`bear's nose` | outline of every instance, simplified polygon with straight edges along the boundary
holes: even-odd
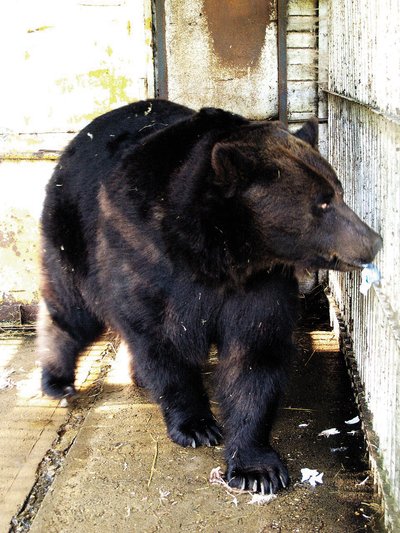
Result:
[[[371,247],[371,251],[373,255],[374,258],[379,251],[380,251],[383,246],[383,241],[382,237],[378,234],[375,234],[372,246]]]

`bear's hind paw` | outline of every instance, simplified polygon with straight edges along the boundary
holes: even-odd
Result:
[[[42,374],[42,391],[46,394],[53,398],[58,399],[66,398],[66,399],[70,400],[77,396],[77,392],[73,384],[65,379],[61,379],[57,377],[52,373],[46,369],[43,369]]]

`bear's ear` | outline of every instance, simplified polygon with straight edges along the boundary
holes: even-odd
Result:
[[[250,172],[254,165],[252,160],[238,145],[231,143],[216,143],[212,150],[211,159],[212,166],[215,173],[214,182],[222,188],[226,197],[233,197],[238,186],[246,180],[246,177]]]
[[[313,148],[317,148],[318,142],[318,119],[314,117],[306,122],[298,131],[294,133],[295,136],[301,139],[312,146]]]

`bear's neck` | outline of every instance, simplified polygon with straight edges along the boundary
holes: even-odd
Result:
[[[186,202],[173,203],[168,210],[168,214],[164,221],[164,229],[167,240],[169,254],[184,267],[189,268],[194,278],[199,281],[214,285],[241,286],[258,271],[270,269],[276,265],[276,260],[268,257],[260,248],[257,228],[253,224],[251,214],[247,208],[234,198],[222,198],[216,189],[211,188],[207,186],[198,186],[195,194],[189,195]]]

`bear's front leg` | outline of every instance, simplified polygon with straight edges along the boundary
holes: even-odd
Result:
[[[263,302],[258,297],[237,299],[229,304],[223,313],[222,336],[220,340],[220,359],[217,378],[225,444],[225,456],[227,465],[226,478],[229,485],[236,488],[267,494],[272,494],[289,485],[289,477],[287,469],[277,453],[270,445],[270,434],[273,422],[286,381],[286,370],[293,348],[291,337],[295,314],[295,305],[285,298],[281,299],[274,290],[273,304],[266,296]]]
[[[222,353],[219,384],[220,390],[219,397],[223,420],[223,428],[225,440],[225,455],[227,466],[226,479],[230,486],[237,488],[268,494],[276,493],[279,489],[288,487],[289,482],[288,470],[270,444],[270,433],[278,405],[280,395],[286,377],[284,368],[276,360],[277,356],[271,353],[271,347],[262,357],[266,360],[257,360],[241,346],[231,346],[228,354]]]
[[[267,360],[264,364],[257,362],[238,347],[230,349],[230,354],[223,354],[219,376],[219,398],[222,414],[225,443],[225,457],[227,465],[226,478],[229,485],[236,488],[267,494],[276,493],[279,489],[288,487],[289,481],[288,470],[270,444],[270,433],[278,405],[280,395],[285,379],[285,372],[281,365],[273,365]],[[265,352],[265,359],[272,355]]]

